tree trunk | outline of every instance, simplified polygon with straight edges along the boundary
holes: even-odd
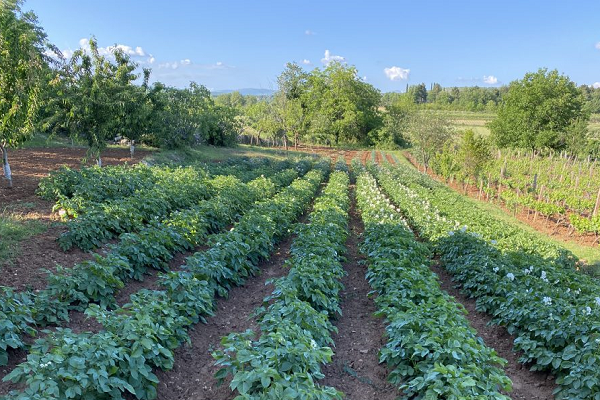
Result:
[[[102,160],[100,155],[98,155],[97,160],[97,165],[100,167],[102,167]]]
[[[296,151],[298,147],[298,134],[297,131],[294,135],[294,147]]]
[[[132,159],[134,158],[135,148],[135,142],[136,141],[132,140],[130,142],[130,158]]]
[[[2,151],[3,161],[3,167],[4,175],[5,179],[7,179],[9,188],[12,188],[13,184],[12,177],[12,175],[10,167],[8,160],[7,148],[4,146],[0,146],[0,150]]]
[[[287,135],[284,135],[283,138],[284,149],[287,151],[288,150]]]

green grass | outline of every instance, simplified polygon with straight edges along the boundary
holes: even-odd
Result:
[[[51,148],[64,147],[85,148],[86,144],[82,142],[74,140],[73,141],[69,138],[55,135],[49,136],[45,134],[35,134],[32,138],[25,142],[21,144],[18,148],[22,148],[26,149],[31,148]]]
[[[0,215],[0,266],[5,265],[12,262],[16,256],[20,253],[20,243],[25,240],[35,235],[45,231],[47,229],[47,225],[40,221],[33,219],[29,219],[24,215],[11,212],[6,209]]]
[[[304,155],[311,155],[308,153],[288,151],[277,149],[260,147],[245,145],[239,145],[233,148],[228,148],[209,146],[200,146],[193,148],[186,148],[180,149],[159,151],[145,158],[149,164],[177,164],[184,165],[199,162],[216,162],[238,157],[265,157],[280,160],[288,158],[295,158]]]

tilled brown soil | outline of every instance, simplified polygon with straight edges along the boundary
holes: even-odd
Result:
[[[386,367],[378,362],[378,352],[386,343],[384,336],[385,329],[383,319],[373,317],[377,307],[374,302],[368,295],[371,289],[365,278],[366,265],[360,262],[365,260],[359,253],[358,246],[360,236],[364,229],[353,200],[350,212],[350,234],[347,241],[347,260],[343,265],[348,274],[343,280],[345,288],[341,294],[341,303],[342,315],[335,323],[339,333],[332,335],[335,345],[334,350],[335,354],[331,364],[326,365],[323,369],[325,376],[321,383],[335,388],[345,393],[348,400],[395,400],[399,395],[397,389],[386,381],[387,371]]]
[[[550,400],[554,399],[552,392],[556,387],[553,376],[542,372],[533,372],[518,362],[519,355],[513,352],[513,342],[515,338],[506,331],[505,327],[489,324],[492,318],[488,314],[476,311],[476,301],[462,294],[450,274],[438,265],[433,265],[432,269],[439,277],[442,289],[446,291],[465,307],[468,312],[467,317],[472,327],[476,329],[478,333],[488,347],[494,348],[500,357],[505,359],[509,362],[504,368],[506,375],[513,381],[513,391],[507,394],[514,400]]]
[[[392,156],[391,155],[386,153],[385,155],[387,162],[389,162],[391,165],[395,165],[396,163]]]

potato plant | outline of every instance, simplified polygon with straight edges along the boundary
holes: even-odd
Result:
[[[431,254],[426,246],[418,242],[396,209],[378,189],[375,179],[363,172],[357,179],[357,200],[365,226],[364,239],[360,249],[368,258],[369,269],[366,276],[377,295],[378,314],[386,318],[388,343],[380,351],[380,361],[386,363],[391,371],[388,379],[402,391],[402,399],[472,399],[479,398],[510,399],[499,391],[511,389],[511,382],[500,368],[507,362],[498,356],[494,350],[486,346],[465,317],[466,311],[441,289],[437,277],[429,268]]]
[[[222,339],[222,348],[212,354],[221,368],[215,376],[221,381],[231,374],[230,388],[238,393],[236,399],[313,399],[326,400],[342,398],[342,393],[331,387],[320,385],[315,381],[324,377],[320,365],[331,362],[333,342],[330,333],[336,329],[329,320],[340,313],[339,304],[339,293],[342,288],[340,280],[345,273],[341,264],[345,249],[349,203],[348,188],[349,179],[346,171],[333,172],[329,182],[314,204],[309,224],[296,226],[297,236],[292,245],[290,260],[286,263],[290,270],[288,275],[275,281],[275,292],[264,300],[265,305],[256,311],[261,332],[256,333],[250,330],[242,333],[233,333]]]
[[[4,379],[27,384],[24,391],[9,394],[8,399],[42,398],[47,399],[81,398],[88,399],[122,399],[125,392],[129,392],[139,399],[156,399],[157,378],[152,372],[153,367],[167,369],[172,367],[174,349],[187,340],[187,328],[211,313],[214,296],[222,283],[205,274],[198,262],[199,253],[189,258],[181,271],[161,275],[160,281],[165,290],[143,290],[133,295],[129,304],[109,312],[96,305],[89,306],[87,313],[94,316],[104,324],[106,330],[96,334],[76,334],[62,329],[38,341],[26,360]],[[255,260],[259,260],[272,249],[276,240],[288,232],[292,223],[306,208],[315,194],[329,167],[321,162],[303,178],[299,178],[271,199],[262,201],[243,216],[230,232],[220,236],[211,249],[212,258],[205,259],[212,265],[217,261],[242,260],[237,248],[225,245],[242,240],[245,258],[250,264],[221,264],[219,271],[236,282],[243,266],[248,274],[256,270]],[[274,220],[278,221],[268,232],[267,236],[253,237],[259,216],[266,223]],[[57,364],[50,369],[44,360],[49,360]],[[109,355],[97,349],[108,349]]]
[[[477,299],[478,308],[491,314],[495,323],[503,325],[516,337],[514,348],[522,352],[520,361],[531,365],[533,369],[551,371],[557,378],[556,382],[559,386],[555,393],[557,399],[600,399],[600,374],[595,366],[600,350],[600,327],[597,322],[600,317],[600,287],[596,280],[575,270],[571,254],[565,250],[543,241],[504,222],[495,221],[471,203],[460,201],[441,186],[399,166],[392,171],[380,170],[376,172],[382,186],[424,238],[431,240],[443,266],[451,272],[467,294]]]

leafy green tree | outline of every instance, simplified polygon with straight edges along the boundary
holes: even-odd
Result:
[[[567,76],[559,74],[556,70],[539,69],[536,73],[527,73],[523,79],[511,82],[510,86],[499,108],[497,118],[489,124],[494,139],[499,147],[506,147],[536,149],[542,149],[546,148],[558,150],[565,149],[574,130],[579,121],[585,121],[589,120],[589,115],[584,109],[584,98],[581,92]]]
[[[491,159],[491,151],[488,141],[484,137],[475,135],[474,131],[470,129],[463,132],[459,146],[458,157],[464,177],[463,181],[472,178],[475,182],[479,177],[480,173]]]
[[[381,93],[371,85],[363,81],[358,75],[356,68],[347,66],[337,62],[332,62],[324,70],[316,69],[310,74],[307,83],[307,89],[303,96],[303,103],[307,105],[310,133],[313,138],[330,143],[354,143],[369,144],[369,132],[381,128],[383,121],[378,108],[381,102]]]
[[[399,97],[397,101],[385,107],[385,111],[382,113],[383,117],[383,125],[380,130],[373,131],[376,135],[371,135],[371,143],[380,148],[392,149],[399,147],[405,147],[408,143],[408,133],[410,126],[411,119],[416,110],[415,106],[407,96]]]
[[[89,43],[89,48],[81,48],[75,51],[69,63],[62,69],[60,79],[56,80],[59,87],[59,118],[73,136],[84,139],[88,145],[88,153],[86,158],[93,158],[101,165],[101,151],[106,147],[108,139],[113,137],[121,130],[125,129],[129,130],[136,122],[126,119],[127,111],[136,106],[137,96],[131,96],[134,92],[133,83],[138,77],[134,72],[137,65],[130,60],[129,56],[116,48],[112,50],[115,61],[100,54],[95,38],[90,38]],[[125,124],[125,128],[120,128],[120,124]]]
[[[262,142],[261,136],[268,137],[272,137],[278,129],[276,119],[272,116],[273,110],[272,102],[262,100],[250,105],[245,112],[247,132],[256,139],[256,144],[260,145]]]
[[[427,97],[428,95],[426,87],[424,83],[420,83],[422,84],[410,86],[408,92],[407,92],[409,96],[415,104],[423,104],[427,102]]]
[[[126,83],[118,94],[118,103],[117,112],[114,117],[119,121],[115,125],[115,135],[125,138],[129,140],[131,157],[134,157],[135,148],[135,144],[151,132],[153,119],[154,109],[153,103],[150,97],[151,93],[151,89],[148,84],[150,73],[150,69],[143,69],[143,82],[141,86]]]
[[[436,102],[438,96],[443,90],[442,86],[438,83],[434,83],[431,88],[427,95],[427,99],[431,102]]]
[[[49,58],[44,56],[45,49],[54,47],[48,44],[45,33],[39,25],[34,13],[21,11],[22,0],[1,0],[0,5],[0,151],[2,152],[4,176],[11,188],[13,184],[11,170],[8,158],[8,148],[17,146],[32,135],[41,99],[41,87]]]
[[[409,134],[410,141],[418,150],[420,157],[425,169],[429,168],[429,164],[430,160],[434,155],[442,150],[446,142],[452,138],[453,131],[449,120],[440,113],[416,112],[411,119]]]
[[[279,92],[276,94],[274,103],[279,115],[279,120],[283,133],[284,145],[287,150],[287,140],[289,134],[293,140],[296,149],[301,137],[305,135],[308,109],[304,96],[307,89],[308,74],[296,63],[287,63],[286,67],[277,79],[279,88]]]
[[[151,134],[148,135],[150,143],[158,147],[175,148],[203,143],[218,146],[227,146],[234,145],[241,130],[240,122],[237,118],[238,113],[236,109],[226,105],[216,104],[207,88],[192,81],[188,88],[180,89],[156,84],[149,94],[149,99],[153,106],[156,117],[152,121]]]

